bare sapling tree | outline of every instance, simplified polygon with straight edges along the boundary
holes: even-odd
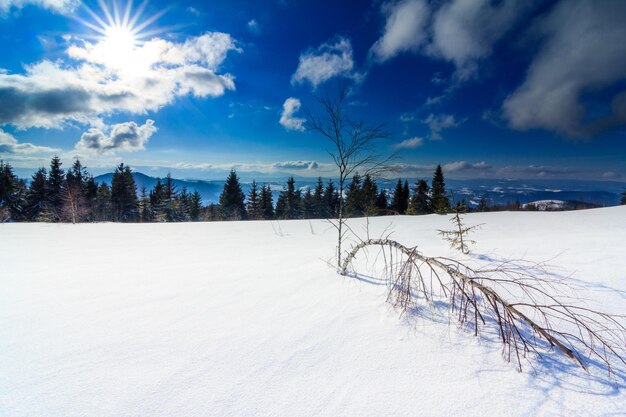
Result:
[[[375,142],[390,136],[383,124],[369,125],[362,121],[356,121],[349,118],[345,111],[348,89],[341,87],[336,95],[331,95],[327,91],[315,97],[321,107],[318,114],[307,109],[306,126],[307,130],[320,134],[332,143],[332,150],[327,150],[338,170],[339,207],[335,219],[331,222],[337,230],[337,266],[341,267],[342,255],[342,245],[346,232],[344,213],[344,194],[347,180],[358,171],[364,174],[376,176],[389,169],[388,163],[394,157],[381,158],[374,150]]]
[[[465,204],[459,203],[452,209],[453,215],[450,220],[454,226],[454,230],[437,230],[441,237],[449,243],[451,248],[459,251],[464,254],[469,254],[469,246],[475,244],[476,242],[468,238],[469,234],[482,226],[480,225],[465,226],[461,215],[467,212],[467,208]]]
[[[503,345],[503,354],[508,361],[514,360],[521,372],[523,359],[530,353],[540,357],[546,352],[559,351],[587,371],[589,363],[595,361],[606,369],[610,376],[614,372],[614,364],[626,365],[626,334],[625,317],[605,313],[587,306],[582,300],[568,295],[575,289],[564,280],[557,279],[541,265],[523,261],[502,261],[479,268],[448,258],[425,256],[414,247],[407,247],[393,240],[383,238],[366,240],[354,246],[342,264],[341,273],[345,275],[349,274],[349,267],[355,275],[353,263],[358,252],[370,248],[391,252],[385,258],[385,270],[391,270],[387,301],[404,314],[422,299],[429,302],[437,298],[447,299],[450,314],[460,325],[472,327],[476,336],[486,328],[492,329]]]

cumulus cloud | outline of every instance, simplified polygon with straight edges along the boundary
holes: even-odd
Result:
[[[450,128],[457,127],[464,122],[456,119],[453,115],[445,114],[436,115],[431,113],[423,122],[423,123],[427,124],[430,130],[430,139],[434,140],[438,140],[442,139],[442,131]]]
[[[589,119],[581,96],[602,91],[616,82],[625,79],[626,73],[626,3],[618,1],[597,2],[588,0],[573,0],[566,2],[560,2],[540,25],[540,29],[546,39],[528,69],[526,79],[520,87],[507,97],[502,106],[503,115],[511,127],[520,130],[539,128],[554,131],[573,138],[590,137],[604,130],[626,124],[626,91],[619,92],[612,99],[610,113]]]
[[[456,161],[458,162],[453,162],[442,165],[442,169],[446,172],[455,172],[473,170],[487,170],[492,168],[492,166],[483,161],[476,163],[470,163],[466,161]]]
[[[157,130],[153,120],[148,119],[145,124],[140,126],[133,122],[129,122],[116,124],[107,129],[108,133],[100,129],[94,128],[90,128],[87,132],[83,133],[80,140],[75,147],[77,151],[84,151],[92,153],[103,154],[121,152],[132,152],[145,149],[145,146],[149,139]]]
[[[54,152],[59,150],[52,148],[39,146],[29,143],[19,143],[17,139],[12,135],[0,129],[0,154],[29,154],[47,152]]]
[[[490,55],[494,44],[499,40],[512,28],[514,24],[533,3],[521,0],[503,0],[499,2],[488,0],[456,0],[428,3],[424,0],[404,0],[393,3],[384,3],[381,9],[386,21],[382,36],[374,44],[370,50],[370,55],[376,62],[384,62],[401,53],[418,53],[452,62],[456,68],[456,79],[464,80],[475,74],[478,61]],[[441,77],[436,78],[441,81]]]
[[[23,129],[34,127],[59,128],[69,122],[89,123],[103,115],[119,112],[142,114],[148,111],[156,111],[181,96],[190,95],[201,98],[222,96],[227,90],[235,90],[234,76],[227,74],[217,74],[219,67],[230,51],[240,51],[230,35],[222,33],[207,33],[200,36],[190,38],[181,43],[174,43],[157,38],[123,51],[117,51],[104,41],[95,42],[71,39],[72,44],[67,51],[68,56],[79,64],[71,66],[62,61],[44,61],[25,67],[25,74],[12,74],[0,71],[0,125],[10,124]]]
[[[316,49],[308,51],[300,55],[298,68],[292,77],[292,83],[302,83],[306,81],[310,82],[314,88],[334,77],[340,76],[349,77],[360,77],[352,73],[354,66],[352,45],[349,39],[339,37],[336,41],[323,44]]]
[[[403,52],[417,52],[427,38],[427,27],[430,15],[430,10],[426,0],[405,0],[394,3],[384,3],[381,10],[386,17],[386,22],[383,34],[370,49],[370,56],[379,62],[383,62]]]
[[[27,5],[33,5],[48,9],[58,13],[66,14],[75,10],[80,4],[80,0],[0,0],[0,13],[5,14],[12,9],[21,9]]]
[[[424,142],[422,138],[418,137],[414,137],[412,138],[406,139],[399,143],[394,146],[398,149],[413,149],[422,146]]]
[[[303,131],[305,130],[304,126],[305,120],[304,118],[294,117],[294,114],[298,112],[301,108],[301,104],[300,100],[296,98],[291,97],[286,99],[283,105],[283,108],[279,122],[284,127],[289,130]]]
[[[319,168],[319,164],[315,161],[286,161],[282,162],[276,162],[272,164],[272,168],[276,169],[295,170],[313,170]]]

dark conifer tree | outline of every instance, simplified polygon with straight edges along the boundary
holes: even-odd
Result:
[[[382,189],[381,189],[377,196],[376,201],[376,206],[378,214],[382,214],[383,215],[388,213],[389,209],[387,194],[386,190]]]
[[[175,198],[175,202],[176,212],[175,221],[182,221],[186,222],[190,220],[190,214],[191,196],[188,191],[184,184],[179,195]]]
[[[99,185],[97,192],[96,201],[96,206],[95,221],[112,221],[113,219],[112,215],[111,192],[110,187],[104,182]]]
[[[25,185],[23,181],[20,181],[14,173],[11,165],[0,160],[0,211],[2,211],[1,217],[6,217],[6,220],[11,219],[15,221],[23,220],[25,215],[26,195]]]
[[[111,193],[111,201],[114,218],[118,221],[127,222],[131,222],[136,221],[138,217],[137,204],[137,196],[136,185],[130,168],[122,163],[116,168],[112,178]]]
[[[316,218],[316,209],[313,194],[309,187],[302,197],[302,218],[307,219],[311,219]]]
[[[391,209],[398,214],[404,215],[408,207],[407,193],[405,188],[407,188],[403,183],[401,179],[398,179],[392,198]]]
[[[433,211],[440,214],[444,214],[448,212],[450,208],[450,203],[448,197],[446,193],[444,176],[442,169],[440,165],[438,165],[434,173],[432,182],[431,187],[431,202],[433,209]]]
[[[192,194],[190,198],[190,205],[189,210],[190,220],[195,222],[199,221],[202,213],[202,201],[200,193],[196,190]]]
[[[621,205],[626,205],[626,191],[625,191],[622,193],[622,197],[620,201]]]
[[[346,201],[343,214],[346,218],[351,217],[356,217],[364,215],[365,208],[362,189],[361,188],[361,177],[357,172],[353,177],[348,187],[346,194]]]
[[[274,218],[274,214],[273,197],[270,185],[264,184],[261,189],[260,198],[260,211],[261,217],[265,220],[271,220]]]
[[[31,221],[38,221],[45,220],[45,208],[47,201],[47,189],[46,185],[47,181],[47,172],[45,168],[39,168],[32,177],[27,194],[26,213],[27,219]]]
[[[62,216],[62,209],[64,202],[64,190],[66,185],[65,180],[65,174],[61,166],[62,164],[58,156],[54,156],[51,161],[50,168],[48,172],[48,177],[46,183],[46,192],[47,200],[46,205],[47,219],[51,221],[59,221]]]
[[[141,223],[151,222],[152,218],[152,215],[150,207],[150,200],[145,186],[140,187],[140,194],[138,203],[139,215],[139,219]]]
[[[335,187],[331,178],[328,182],[324,192],[324,202],[327,218],[336,218],[338,214],[339,208],[339,203],[340,199],[339,192]]]
[[[262,218],[261,211],[261,204],[259,192],[257,183],[253,179],[248,196],[246,207],[247,211],[248,219],[252,220],[256,220]]]
[[[275,211],[275,217],[278,219],[285,219],[286,214],[286,206],[287,206],[285,193],[281,191],[278,196]]]
[[[151,214],[152,221],[161,222],[166,221],[165,210],[165,191],[164,186],[157,177],[157,182],[153,188],[150,192],[149,197],[150,202]]]
[[[234,169],[233,169],[228,176],[219,200],[220,208],[220,218],[224,220],[242,220],[246,219],[245,198],[241,188],[239,180]]]
[[[95,213],[97,205],[97,198],[98,186],[93,176],[89,174],[86,180],[84,190],[84,195],[86,203],[87,211],[87,218],[90,222],[95,220]]]
[[[321,176],[319,177],[313,194],[314,214],[314,218],[322,219],[328,217],[327,209],[324,203],[324,187]]]
[[[364,213],[369,216],[376,215],[378,214],[378,210],[376,202],[378,195],[377,183],[373,180],[369,174],[366,174],[362,186],[362,194],[364,209]]]
[[[162,203],[163,213],[165,221],[169,222],[178,221],[179,212],[178,207],[178,192],[170,173],[168,173],[163,184],[163,199]]]
[[[85,195],[86,183],[89,175],[85,167],[82,166],[81,162],[77,159],[72,166],[66,175],[66,186],[63,193],[63,216],[65,220],[74,223],[79,222],[88,217],[88,213],[87,200]]]
[[[432,211],[429,194],[429,187],[427,183],[424,179],[419,179],[417,182],[413,192],[413,195],[410,201],[409,208],[409,214],[415,215],[419,215],[432,213]]]
[[[287,219],[297,219],[301,218],[301,194],[300,190],[296,190],[294,177],[290,177],[287,181],[285,188],[281,192],[277,201],[276,214],[276,218]]]

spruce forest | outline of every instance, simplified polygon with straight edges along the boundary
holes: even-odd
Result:
[[[99,184],[78,159],[65,171],[59,158],[54,156],[49,167],[37,170],[28,183],[15,175],[10,163],[0,162],[0,214],[2,221],[29,222],[172,222],[238,220],[308,219],[336,218],[338,212],[340,197],[338,188],[331,178],[325,182],[319,177],[314,188],[298,188],[293,177],[289,178],[275,200],[270,185],[252,181],[248,195],[244,195],[239,178],[233,169],[228,176],[217,204],[204,205],[198,191],[191,192],[184,187],[178,189],[170,175],[158,180],[153,189],[137,188],[130,167],[121,162],[113,174],[110,186],[103,182]],[[420,179],[411,187],[408,180],[399,179],[393,191],[380,188],[375,179],[368,175],[361,177],[358,173],[353,176],[344,195],[344,217],[355,217],[403,214],[414,215],[449,212],[451,205],[447,194],[442,170],[439,165],[434,173],[431,188],[424,179]]]

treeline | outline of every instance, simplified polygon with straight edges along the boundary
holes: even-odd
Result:
[[[253,182],[247,196],[243,193],[238,176],[234,170],[229,174],[217,204],[203,205],[200,194],[196,191],[191,193],[184,187],[179,191],[170,175],[162,180],[158,179],[156,184],[149,192],[144,186],[138,190],[130,168],[122,163],[114,171],[110,186],[103,182],[99,184],[78,159],[68,171],[63,170],[60,158],[55,156],[51,161],[49,169],[41,168],[35,172],[28,184],[16,176],[10,164],[0,161],[0,221],[54,222],[99,222],[106,221],[129,222],[167,222],[233,220],[308,219],[337,217],[340,204],[340,193],[332,179],[325,184],[320,177],[315,187],[304,190],[297,188],[293,177],[289,178],[275,203],[270,185]],[[399,180],[394,191],[389,196],[369,175],[363,176],[355,175],[346,190],[343,211],[344,217],[370,216],[394,214],[425,214],[435,212],[444,213],[451,207],[445,192],[445,185],[442,170],[438,167],[433,179],[432,190],[423,179],[418,181],[411,194],[408,181]]]
[[[289,178],[275,202],[270,185],[253,182],[247,195],[243,193],[236,171],[231,171],[224,185],[218,204],[203,205],[198,191],[190,192],[184,187],[179,190],[169,174],[163,180],[159,179],[151,191],[142,186],[138,191],[130,168],[122,163],[115,169],[110,186],[103,182],[99,184],[78,159],[66,172],[59,158],[54,156],[48,169],[41,168],[35,172],[28,184],[16,176],[10,164],[0,161],[0,221],[53,222],[171,222],[233,220],[320,219],[337,217],[341,198],[335,183],[331,179],[325,183],[319,178],[314,188],[298,188],[293,177]],[[372,177],[355,175],[345,190],[343,217],[377,216],[399,214],[413,215],[449,212],[451,208],[442,168],[437,166],[430,185],[422,178],[410,186],[408,180],[399,179],[391,192],[381,188]],[[483,197],[474,211],[518,210],[523,209],[518,202],[503,206],[490,206],[487,199]],[[464,202],[454,203],[466,206]]]

